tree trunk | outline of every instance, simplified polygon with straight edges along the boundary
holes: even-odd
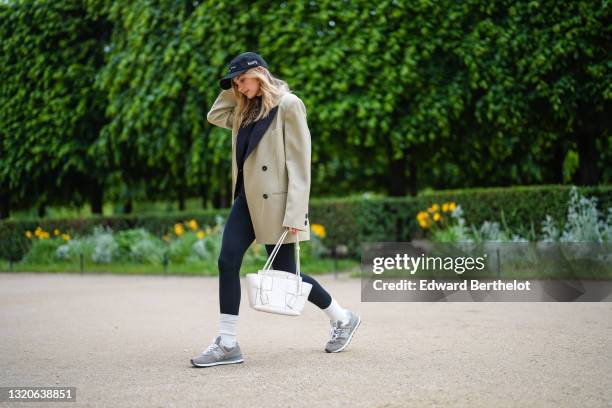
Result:
[[[409,175],[409,181],[410,195],[414,197],[418,194],[417,175],[417,163],[416,159],[414,155],[412,157],[408,154],[405,155],[408,157]]]
[[[0,219],[6,219],[10,217],[10,193],[6,192],[7,193],[3,192],[4,193],[0,193]]]
[[[231,190],[231,186],[230,188],[227,187],[227,183],[223,183],[221,187],[220,196],[220,202],[221,208],[227,208],[231,205],[229,203],[228,196],[232,193],[228,191]]]
[[[214,194],[213,197],[213,208],[221,208],[221,193],[218,189]]]
[[[39,219],[40,218],[44,218],[46,215],[46,205],[43,203],[38,206],[38,210],[37,210]]]
[[[610,104],[604,103],[604,109],[599,111],[589,103],[584,103],[578,105],[578,117],[576,129],[576,142],[578,147],[579,163],[577,174],[577,182],[581,185],[596,185],[600,182],[598,167],[599,152],[597,150],[597,138],[605,133],[611,124],[610,115],[605,113],[609,112]]]
[[[96,181],[92,183],[91,200],[91,210],[93,214],[97,214],[101,215],[103,212],[103,200],[104,188],[102,184]]]
[[[124,202],[123,209],[123,213],[126,214],[131,214],[133,210],[133,202],[131,198],[130,198]]]
[[[200,186],[200,191],[201,205],[202,209],[206,209],[208,204],[207,190],[205,185],[203,184],[205,183],[201,183]]]
[[[599,179],[597,169],[597,161],[598,157],[596,149],[596,139],[594,133],[586,129],[582,129],[581,133],[578,134],[577,141],[579,158],[578,179],[578,184],[583,185],[594,185],[598,183]]]
[[[550,179],[545,181],[548,183],[557,184],[563,184],[564,180],[564,165],[565,157],[567,153],[563,145],[564,144],[557,140],[554,150],[552,162],[552,173]]]
[[[402,149],[402,156],[398,159],[394,159],[393,148],[390,142],[387,142],[387,152],[389,159],[390,176],[389,179],[389,192],[390,196],[406,196],[407,187],[406,166],[407,149]]]
[[[185,209],[185,191],[183,187],[184,186],[179,186],[178,195],[178,201],[179,211],[184,211]]]

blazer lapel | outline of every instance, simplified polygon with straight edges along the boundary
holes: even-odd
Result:
[[[238,161],[240,154],[244,151],[245,145],[246,142],[247,144],[247,137],[246,137],[249,132],[251,132],[252,124],[250,124],[245,127],[241,127],[238,132],[236,146],[236,153],[237,165],[239,161],[239,159]]]
[[[246,161],[249,155],[255,148],[269,127],[276,114],[278,109],[278,105],[271,109],[267,117],[262,119],[258,122],[256,124],[251,133],[250,138],[249,144],[247,150],[244,161]]]

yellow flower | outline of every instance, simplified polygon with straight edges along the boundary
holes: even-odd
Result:
[[[57,236],[61,233],[60,232],[57,228],[55,229],[54,229],[53,233],[56,237]]]
[[[198,229],[198,224],[196,220],[194,219],[192,219],[185,224],[194,231]]]
[[[440,213],[436,212],[433,216],[434,221],[439,221],[441,218]]]
[[[197,232],[196,235],[198,239],[202,239],[206,236],[205,232],[200,230],[200,231]]]
[[[62,233],[62,239],[66,241],[69,241],[71,239],[69,234],[64,233],[63,235]]]
[[[179,236],[183,235],[184,231],[184,228],[182,224],[178,223],[174,225],[174,231],[177,236]]]
[[[37,237],[39,237],[43,231],[40,226],[38,227],[37,227],[34,233]]]
[[[421,220],[419,220],[419,226],[420,224],[421,228],[426,229],[430,226],[429,225],[428,221],[427,221],[423,219]]]
[[[42,231],[39,236],[40,239],[46,239],[50,237],[48,236],[50,236],[48,232]]]
[[[313,233],[321,238],[324,238],[326,235],[326,230],[324,226],[320,224],[311,224],[311,229]]]
[[[31,231],[30,232],[29,230],[25,232],[25,236],[30,239],[31,239],[33,235]]]
[[[428,213],[425,211],[420,211],[417,215],[417,217],[416,217],[419,222],[424,221],[429,217]]]
[[[440,209],[439,205],[436,203],[435,203],[427,210],[431,213],[434,213],[439,211]]]
[[[170,237],[167,235],[163,235],[162,239],[165,241],[169,242],[170,241]]]
[[[442,211],[444,212],[448,212],[449,210],[449,203],[443,203],[442,207]]]
[[[449,202],[449,210],[452,211],[456,208],[456,204],[455,202],[451,202],[450,204]]]

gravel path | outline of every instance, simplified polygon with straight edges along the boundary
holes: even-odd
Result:
[[[612,303],[360,303],[360,279],[327,275],[316,278],[342,305],[360,313],[363,320],[350,346],[343,353],[329,354],[322,351],[329,334],[329,323],[324,313],[309,303],[301,317],[285,317],[250,310],[243,280],[238,337],[246,361],[242,364],[204,368],[193,368],[188,360],[207,346],[217,332],[218,280],[210,277],[186,277],[8,273],[0,273],[0,324],[2,328],[0,354],[1,386],[77,386],[77,403],[54,403],[50,406],[133,407],[298,407],[492,407],[612,407]],[[42,407],[41,403],[12,403],[19,407]]]

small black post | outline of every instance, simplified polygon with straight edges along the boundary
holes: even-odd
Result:
[[[168,261],[168,256],[167,252],[164,252],[163,260],[164,274],[165,275],[167,275]]]
[[[79,254],[80,264],[80,271],[81,275],[83,274],[84,270],[84,258],[83,253],[81,253]]]
[[[337,247],[335,244],[333,248],[334,266],[334,279],[337,279],[338,265],[338,254]]]
[[[500,255],[499,246],[496,250],[497,254],[497,278],[500,278],[501,273],[500,266]]]

